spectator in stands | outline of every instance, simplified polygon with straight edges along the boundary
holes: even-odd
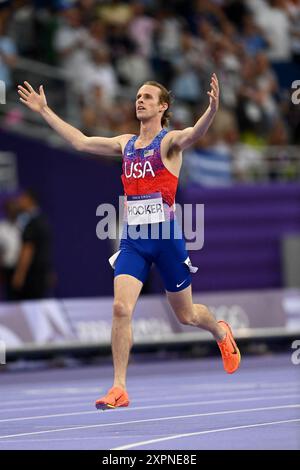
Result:
[[[46,218],[42,213],[37,197],[34,192],[30,190],[26,190],[18,197],[18,204],[21,215],[19,219],[22,235],[21,251],[13,278],[12,283],[13,287],[17,293],[19,299],[25,300],[34,299],[40,299],[46,297],[50,284],[51,273],[50,252],[50,230]]]
[[[226,16],[221,6],[215,2],[211,0],[196,0],[195,5],[195,15],[199,18],[203,18],[207,20],[216,30],[220,31],[224,22],[226,22]]]
[[[291,49],[293,60],[299,64],[300,62],[300,4],[298,0],[291,0],[287,2],[286,9],[289,16],[290,24],[291,45]]]
[[[58,28],[55,37],[55,48],[60,57],[60,62],[68,74],[74,81],[76,83],[83,67],[84,67],[88,60],[89,56],[88,46],[89,40],[88,30],[82,25],[82,20],[79,8],[72,7],[65,9],[61,12],[61,18],[62,22]]]
[[[207,73],[207,68],[211,59],[210,58],[210,52],[209,45],[199,37],[193,34],[188,30],[186,29],[182,31],[180,41],[180,48],[177,55],[184,59],[188,65],[194,68],[196,72],[200,74]]]
[[[209,46],[213,45],[216,39],[218,38],[219,34],[209,21],[203,17],[200,17],[197,22],[196,26],[197,30],[197,34],[203,42],[205,45]]]
[[[132,42],[127,45],[126,54],[118,58],[116,62],[116,69],[118,74],[119,80],[122,84],[128,86],[131,90],[131,95],[133,98],[136,92],[136,88],[146,81],[154,78],[150,63],[146,58],[141,55],[137,53],[137,46]]]
[[[13,40],[20,55],[33,58],[35,54],[37,47],[35,24],[35,9],[32,0],[16,0],[10,3],[11,8],[9,22],[9,34],[12,40]]]
[[[59,63],[59,58],[56,50],[54,46],[54,41],[56,34],[57,29],[60,23],[60,19],[55,9],[51,4],[51,3],[44,0],[45,3],[37,11],[35,15],[35,45],[36,49],[35,54],[33,58],[41,62],[45,62],[56,67]]]
[[[268,46],[268,42],[263,32],[255,22],[252,14],[248,14],[243,17],[242,22],[243,26],[241,36],[241,41],[245,49],[246,54],[251,56],[255,56],[258,52],[266,50]]]
[[[228,0],[230,1],[223,2],[224,7],[224,11],[228,20],[235,25],[235,27],[240,31],[242,26],[241,19],[248,15],[250,11],[245,0]]]
[[[257,178],[262,167],[263,163],[263,148],[240,142],[241,138],[239,134],[237,121],[235,113],[227,109],[220,109],[213,124],[212,128],[215,144],[219,150],[223,150],[223,153],[228,155],[230,159],[232,168],[232,173],[237,181],[242,181],[253,180]]]
[[[140,2],[133,2],[132,8],[133,16],[129,24],[128,29],[129,37],[134,41],[138,48],[138,53],[145,57],[149,58],[152,54],[153,35],[155,30],[157,26],[157,21],[151,16],[146,13],[145,6]]]
[[[88,93],[83,95],[82,112],[83,131],[85,131],[88,135],[92,135],[98,133],[100,128],[103,135],[109,135],[110,130],[112,127],[112,123],[114,112],[114,108],[108,103],[104,88],[95,82],[90,84]]]
[[[255,16],[256,22],[263,31],[269,45],[267,53],[271,62],[286,62],[290,60],[291,56],[290,25],[288,14],[285,8],[285,0],[250,1],[247,2],[250,9],[251,8]]]
[[[187,104],[194,106],[203,100],[203,89],[207,86],[207,82],[212,72],[212,68],[211,53],[209,49],[209,45],[199,37],[191,34],[189,30],[183,29],[180,34],[180,46],[177,53],[172,59],[173,77],[170,86],[178,101],[182,101],[183,106]],[[210,73],[209,77],[206,71],[210,69]]]
[[[138,134],[139,129],[138,124],[132,103],[131,99],[125,98],[118,98],[118,113],[113,113],[112,120],[113,123],[112,128],[114,133],[119,134],[127,133]]]
[[[98,19],[94,19],[94,20],[90,22],[88,30],[89,36],[88,46],[91,50],[100,49],[107,47],[108,47],[107,40],[107,28],[105,24],[100,20]]]
[[[260,96],[261,104],[268,123],[269,128],[271,128],[275,119],[277,119],[279,112],[275,96],[279,89],[277,79],[275,74],[271,69],[267,55],[263,52],[259,52],[255,57],[255,67],[256,77],[255,79]]]
[[[111,26],[115,25],[120,26],[123,28],[127,26],[131,19],[133,14],[132,8],[129,2],[125,2],[118,0],[112,0],[109,2],[104,2],[99,5],[97,9],[97,14],[107,25]]]
[[[172,112],[171,116],[172,120],[172,127],[173,129],[177,129],[179,130],[183,128],[192,126],[195,119],[193,111],[193,109],[189,106],[181,102],[177,101],[175,101],[172,105]]]
[[[242,143],[239,139],[235,144],[232,149],[233,161],[233,169],[234,175],[236,180],[240,182],[255,181],[265,179],[266,172],[264,158],[264,146],[252,145],[250,141],[250,143]]]
[[[176,98],[174,109],[174,128],[187,125],[202,104],[202,90],[206,89],[210,75],[216,71],[221,83],[221,105],[235,114],[238,124],[238,136],[242,141],[240,149],[245,156],[245,171],[241,178],[251,173],[248,169],[259,164],[261,154],[257,155],[252,144],[266,144],[273,123],[285,119],[291,128],[288,138],[293,143],[299,142],[299,106],[290,106],[290,90],[282,91],[288,81],[296,78],[297,63],[285,63],[292,58],[300,63],[300,0],[196,0],[190,3],[183,0],[171,0],[163,4],[155,0],[106,1],[96,0],[15,0],[11,9],[6,9],[6,16],[12,11],[9,32],[21,49],[21,55],[32,56],[32,43],[43,61],[55,63],[55,57],[58,51],[61,63],[73,81],[73,87],[67,89],[77,93],[68,100],[68,110],[76,120],[81,117],[83,127],[88,131],[100,127],[106,135],[128,129],[136,130],[136,121],[130,110],[130,99],[134,99],[134,89],[140,83],[153,77],[175,92]],[[5,54],[7,60],[13,62],[4,64],[0,37],[0,76],[3,69],[10,76],[15,54]],[[10,50],[14,42],[5,32],[5,41],[10,41]],[[18,118],[9,116],[10,122],[19,123]],[[51,50],[49,42],[54,34],[55,39]],[[114,113],[116,103],[120,112]]]
[[[174,65],[174,74],[173,79],[171,83],[171,88],[177,98],[184,102],[189,104],[194,105],[201,99],[202,93],[202,89],[199,77],[194,68],[188,65],[184,57],[178,57],[178,59]]]
[[[213,47],[211,49],[211,55],[213,63],[212,68],[220,77],[222,82],[222,86],[221,103],[225,106],[232,109],[236,108],[238,92],[241,82],[241,65],[239,57],[234,52],[228,43],[221,36],[217,39],[215,39]]]
[[[173,11],[171,7],[163,6],[163,7],[155,11],[155,18],[157,25],[153,39],[153,49],[152,64],[155,75],[159,81],[163,83],[168,87],[173,76],[172,62],[180,47],[181,36],[181,32],[185,23],[182,18],[177,16],[175,11]]]
[[[118,91],[118,84],[115,71],[111,63],[109,50],[106,46],[101,48],[91,50],[90,59],[85,64],[82,73],[82,77],[83,79],[80,85],[83,94],[89,94],[91,89],[94,94],[94,87],[99,87],[103,90],[102,101],[108,105],[112,105],[113,99],[115,98]]]
[[[8,36],[7,31],[7,14],[2,12],[0,15],[0,80],[4,82],[7,90],[12,86],[12,78],[11,73],[12,69],[16,63],[17,59],[16,53],[16,47],[14,41]]]
[[[80,15],[82,19],[82,23],[87,29],[91,23],[97,18],[97,0],[78,0],[77,5],[80,11]]]
[[[263,103],[264,97],[257,85],[256,78],[257,78],[255,64],[255,60],[248,57],[244,62],[241,72],[241,83],[238,94],[237,114],[239,126],[241,133],[250,133],[253,135],[265,135],[269,127],[270,126],[266,126],[266,117],[264,113]]]
[[[107,30],[107,42],[111,52],[111,57],[113,65],[115,66],[118,59],[126,56],[128,48],[132,45],[132,41],[129,36],[127,29],[119,25],[111,25]]]
[[[21,244],[21,236],[19,228],[17,224],[18,208],[17,202],[15,198],[8,198],[4,204],[4,211],[5,219],[0,222],[0,258],[1,274],[4,290],[4,296],[5,300],[16,300],[16,293],[12,285],[12,281],[19,257]]]

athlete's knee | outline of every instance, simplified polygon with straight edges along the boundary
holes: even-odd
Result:
[[[180,317],[180,323],[184,325],[191,325],[191,318],[188,316],[182,316],[184,317]]]
[[[180,312],[180,314],[179,319],[181,324],[186,325],[193,325],[195,320],[193,311],[187,310],[189,311],[182,312],[184,311]]]
[[[181,312],[180,319],[180,321],[183,325],[198,326],[199,322],[199,315],[198,315],[194,305],[193,304],[193,308],[190,309],[185,312]]]
[[[132,314],[132,307],[127,303],[123,301],[117,300],[115,300],[113,306],[113,314],[115,318],[124,319],[130,319]]]

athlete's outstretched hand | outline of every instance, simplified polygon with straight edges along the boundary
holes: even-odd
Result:
[[[44,92],[42,84],[39,88],[39,92],[38,94],[26,80],[24,83],[26,87],[18,85],[18,93],[20,97],[20,101],[26,105],[27,107],[36,112],[40,112],[47,104],[46,97]]]
[[[207,93],[209,95],[210,99],[210,107],[215,113],[218,109],[219,105],[219,86],[217,77],[215,73],[213,73],[210,84],[211,88]]]

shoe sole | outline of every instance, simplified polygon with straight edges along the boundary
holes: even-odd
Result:
[[[97,409],[102,410],[113,409],[121,407],[127,407],[129,406],[129,402],[127,403],[126,403],[119,405],[116,406],[105,403],[98,403],[95,405]]]

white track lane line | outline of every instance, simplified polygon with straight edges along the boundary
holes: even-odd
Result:
[[[216,395],[231,395],[237,393],[266,393],[274,391],[277,392],[284,391],[289,392],[300,391],[300,380],[299,384],[293,383],[287,386],[279,386],[273,387],[269,385],[267,388],[258,387],[258,388],[251,387],[246,389],[238,387],[231,390],[220,389],[220,384],[218,391],[210,391],[200,390],[195,393],[195,387],[193,386],[189,388],[189,396],[199,396],[209,393],[209,397]],[[61,402],[68,402],[71,400],[81,402],[84,397],[85,403],[90,399],[93,403],[95,400],[95,396],[88,398],[86,393],[82,397],[78,396],[61,397],[59,396],[48,398],[43,397],[42,400],[47,402],[47,404]],[[13,401],[0,401],[0,413],[8,411],[3,407],[17,404],[19,405],[24,404],[28,405],[37,403],[41,403],[41,399],[34,399],[18,400],[17,398]],[[153,401],[154,399],[147,396],[144,398],[137,398],[133,401],[137,402]],[[173,396],[174,399],[182,399],[182,394]],[[151,390],[147,390],[147,395],[151,394]],[[186,388],[178,387],[178,390],[183,390]]]
[[[30,389],[26,389],[22,390],[22,394],[28,396],[28,400],[36,401],[40,400],[34,397],[54,394],[54,396],[48,399],[52,399],[64,394],[70,396],[80,395],[84,396],[89,393],[100,393],[106,389],[102,386],[96,387],[85,387],[77,388],[76,393],[74,393],[75,389],[72,386],[72,393],[67,391],[71,389],[70,387]],[[252,389],[253,390],[259,390],[296,387],[300,387],[300,380],[298,381],[294,381],[282,383],[282,382],[265,383],[257,382],[235,383],[222,383],[223,389],[222,391],[240,391]],[[215,393],[220,392],[220,383],[193,383],[192,388],[200,392]],[[161,390],[169,390],[170,386],[174,385],[178,386],[178,381],[172,383],[169,381],[167,385],[162,385]],[[16,388],[19,388],[19,384],[15,384],[15,386],[7,386],[7,393],[11,393],[15,392]],[[190,390],[191,385],[180,384],[179,386],[180,390]],[[142,393],[145,389],[145,385],[141,390],[138,386],[134,385],[135,391]],[[156,390],[158,386],[150,384],[147,384],[148,389]],[[6,404],[12,402],[10,401],[2,403]],[[68,399],[62,396],[61,399]],[[6,387],[4,384],[2,388]]]
[[[211,430],[202,431],[190,433],[181,434],[160,438],[137,442],[132,444],[116,447],[109,450],[125,450],[143,446],[160,442],[195,436],[198,436],[213,433],[224,432],[245,429],[282,424],[297,422],[300,422],[300,419],[292,419],[290,420],[286,420],[269,422],[246,425],[224,428],[219,428]]]
[[[99,410],[94,410],[92,411],[86,411],[66,413],[59,413],[48,415],[43,415],[13,418],[0,419],[0,423],[9,422],[44,419],[61,417],[74,416],[86,415],[93,414],[99,414]],[[190,402],[178,403],[155,405],[155,409],[161,409],[176,408],[190,406],[208,405],[219,404],[232,403],[233,401],[232,399],[225,399],[223,400],[216,400],[202,401]],[[121,412],[125,412],[147,410],[153,410],[153,405],[150,406],[121,408],[117,411]],[[242,402],[257,401],[261,400],[265,401],[267,397],[251,397],[235,399],[234,400],[234,403],[238,402]],[[290,394],[288,395],[269,396],[268,399],[281,400],[281,399],[298,398],[300,394]]]
[[[292,405],[277,406],[257,408],[248,409],[232,410],[221,411],[217,412],[205,413],[201,413],[189,415],[183,415],[167,417],[144,419],[128,421],[90,425],[71,427],[41,431],[37,431],[0,436],[0,440],[9,438],[18,437],[36,435],[75,430],[83,429],[87,429],[109,427],[132,424],[137,424],[151,422],[157,422],[175,420],[181,419],[194,418],[206,416],[214,416],[232,414],[266,411],[283,410],[296,408],[300,408],[300,404],[290,404]]]

